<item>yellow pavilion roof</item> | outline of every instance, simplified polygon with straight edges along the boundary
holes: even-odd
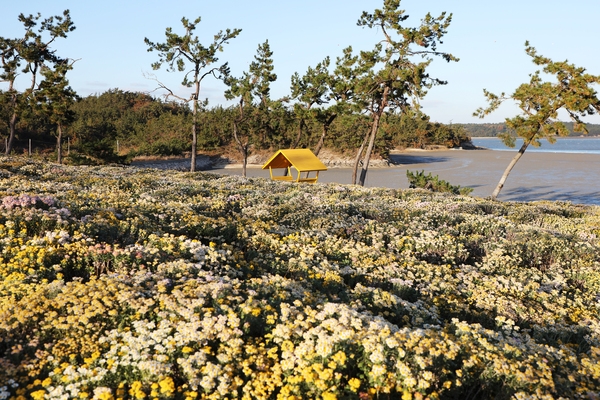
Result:
[[[298,172],[319,171],[324,171],[328,169],[314,154],[310,149],[280,149],[263,165],[262,169],[273,168],[287,168],[291,166],[295,168]]]

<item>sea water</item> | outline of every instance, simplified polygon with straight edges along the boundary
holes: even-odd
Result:
[[[575,153],[600,154],[600,137],[567,137],[565,138],[557,138],[554,144],[549,143],[546,139],[540,140],[541,146],[537,147],[531,145],[527,148],[526,152],[542,152],[565,153]],[[505,151],[517,151],[523,143],[523,139],[519,138],[516,141],[516,146],[513,148],[507,146],[498,138],[473,138],[472,143],[476,146],[492,150]]]

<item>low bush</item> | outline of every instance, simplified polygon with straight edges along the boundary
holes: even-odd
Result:
[[[448,181],[442,180],[437,176],[432,176],[432,174],[425,175],[423,170],[420,172],[412,172],[407,169],[407,177],[409,181],[409,188],[422,188],[430,190],[434,192],[443,192],[456,194],[467,195],[471,193],[474,189],[467,187],[462,187],[458,185],[451,185]]]

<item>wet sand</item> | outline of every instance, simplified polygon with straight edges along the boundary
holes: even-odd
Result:
[[[498,198],[504,201],[530,201],[541,200],[568,201],[575,203],[600,205],[600,154],[548,153],[526,152],[516,165],[509,176]],[[408,188],[407,171],[424,171],[438,176],[454,185],[466,186],[474,189],[471,195],[477,197],[489,197],[516,151],[468,150],[442,150],[440,151],[414,151],[396,152],[390,157],[395,166],[384,168],[369,168],[366,181],[366,187]],[[351,168],[333,168],[320,173],[319,182],[349,184],[351,180],[352,172]],[[247,176],[269,178],[269,172],[256,166],[248,168]],[[209,171],[224,174],[241,174],[241,168],[222,168]]]

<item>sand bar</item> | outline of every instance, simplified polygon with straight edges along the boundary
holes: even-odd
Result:
[[[502,201],[529,201],[542,200],[569,201],[573,203],[592,204],[600,205],[600,155],[592,154],[526,152],[512,171],[499,197]],[[430,172],[455,185],[468,186],[474,189],[471,195],[477,197],[489,197],[509,162],[517,151],[469,150],[442,150],[440,151],[414,151],[396,152],[390,156],[395,166],[387,168],[369,168],[365,186],[376,187],[409,188],[405,170]],[[319,182],[349,184],[351,180],[352,171],[348,168],[334,168],[320,174]],[[268,178],[269,173],[259,168],[248,168],[247,176]],[[226,174],[241,174],[241,169],[237,168],[212,169],[211,172]]]

